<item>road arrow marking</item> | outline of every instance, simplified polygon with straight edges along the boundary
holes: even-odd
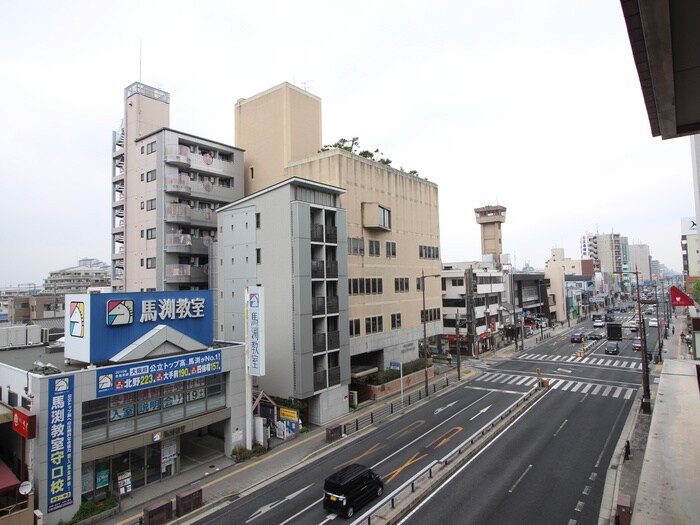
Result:
[[[572,370],[565,369],[561,368],[559,368],[558,367],[557,372],[562,372],[571,374],[572,372]]]
[[[470,421],[473,420],[480,415],[488,411],[492,405],[489,405],[481,410],[471,418],[470,417]]]
[[[257,511],[253,513],[245,523],[248,523],[259,517],[267,512],[271,510],[280,504],[286,501],[290,501],[313,485],[311,484],[287,496],[281,500],[278,500],[266,505],[260,507]]]
[[[449,403],[448,405],[439,408],[434,411],[434,415],[436,415],[445,410],[448,408],[449,408],[457,403],[457,401],[453,401],[455,402]]]

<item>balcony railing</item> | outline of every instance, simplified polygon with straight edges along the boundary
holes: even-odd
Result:
[[[328,387],[340,384],[340,366],[334,367],[328,367]]]
[[[165,191],[167,192],[183,194],[189,194],[191,191],[191,181],[188,176],[178,175],[171,175],[165,177]]]
[[[327,309],[327,313],[329,314],[334,313],[338,313],[339,311],[339,300],[338,296],[327,296],[326,299]]]
[[[317,334],[313,334],[313,353],[322,352],[326,350],[326,333],[319,333]]]
[[[337,331],[331,331],[327,333],[328,348],[329,350],[333,349],[337,349],[340,347],[339,340],[339,332]]]
[[[323,278],[325,275],[324,270],[325,268],[323,260],[311,260],[311,272],[312,278]]]
[[[310,234],[312,242],[324,242],[324,228],[322,224],[311,224],[311,230]]]
[[[187,167],[191,166],[190,151],[187,146],[174,144],[176,145],[165,145],[165,162],[180,167]]]
[[[166,234],[166,249],[174,249],[178,251],[185,251],[189,253],[192,245],[192,236],[189,234],[175,233]]]
[[[333,244],[337,243],[337,227],[335,226],[326,226],[326,239],[325,239],[327,243],[333,243]]]
[[[338,276],[338,262],[333,260],[330,260],[326,262],[326,277],[329,278],[337,278]]]
[[[209,209],[200,209],[196,208],[191,210],[191,219],[192,223],[197,225],[204,226],[215,226],[216,220],[216,214],[213,210]]]
[[[165,271],[165,276],[167,281],[175,283],[184,283],[203,282],[208,281],[208,265],[200,266],[196,266],[181,264],[166,264]]]
[[[314,391],[322,390],[327,388],[327,372],[324,368],[324,370],[319,370],[314,372],[313,381],[314,387]]]
[[[312,297],[312,315],[321,315],[325,314],[325,297]]]
[[[192,210],[190,206],[185,204],[175,203],[171,203],[166,206],[166,221],[175,222],[181,222],[190,223],[192,215]]]

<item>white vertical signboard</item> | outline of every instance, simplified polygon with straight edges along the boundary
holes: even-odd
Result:
[[[247,338],[246,342],[249,350],[249,374],[253,376],[265,376],[265,370],[264,311],[263,304],[263,287],[251,286],[246,289],[246,324]]]

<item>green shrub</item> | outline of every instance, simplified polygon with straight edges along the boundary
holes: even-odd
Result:
[[[369,385],[381,385],[399,378],[401,374],[399,370],[387,369],[388,370],[381,371],[368,375],[366,380]],[[425,367],[425,362],[423,358],[420,358],[403,364],[403,375],[405,376],[412,373],[423,370]]]
[[[73,517],[72,519],[66,522],[60,521],[58,525],[72,525],[86,519],[118,506],[118,501],[111,499],[109,499],[99,503],[95,503],[94,501],[87,501],[82,503],[79,509]]]

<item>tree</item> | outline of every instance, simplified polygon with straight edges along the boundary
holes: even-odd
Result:
[[[695,301],[696,302],[700,302],[700,280],[696,280],[693,284],[693,285],[690,291],[690,294]]]

